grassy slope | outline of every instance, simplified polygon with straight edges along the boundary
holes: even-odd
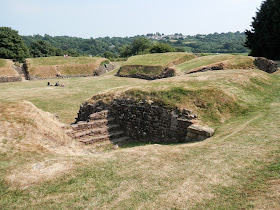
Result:
[[[200,57],[198,57],[192,60],[188,61],[185,62],[176,66],[176,68],[183,72],[187,72],[198,67],[209,65],[214,63],[227,61],[227,66],[228,64],[229,69],[246,69],[255,68],[253,63],[254,59],[252,57],[240,55],[235,55],[221,54],[219,55],[212,55]]]
[[[6,63],[6,60],[4,59],[0,59],[0,68],[3,67],[5,67]]]
[[[189,57],[193,58],[193,56],[192,54],[182,53],[158,53],[156,54],[149,54],[134,56],[130,57],[123,65],[144,65],[167,66],[171,63],[177,60],[185,57]]]
[[[107,61],[107,59],[98,57],[71,57],[65,58],[61,56],[57,56],[53,57],[35,58],[25,59],[28,64],[29,72],[31,75],[35,75],[39,77],[45,78],[52,77],[56,77],[56,74],[69,75],[88,75],[93,74],[94,69],[98,68],[102,62]]]
[[[162,89],[177,85],[192,88],[207,86],[212,87],[219,86],[249,104],[255,103],[250,112],[226,122],[217,129],[215,136],[202,142],[177,145],[145,145],[125,148],[84,157],[63,157],[54,154],[42,153],[15,152],[12,150],[5,153],[0,153],[0,208],[54,208],[133,209],[137,208],[148,209],[170,208],[177,209],[191,208],[198,209],[235,209],[254,208],[279,209],[279,195],[277,191],[279,184],[279,157],[280,153],[279,142],[280,116],[280,84],[278,75],[263,76],[259,79],[250,79],[248,71],[226,71],[224,72],[210,72],[187,76],[182,79],[174,78],[164,79],[163,81],[147,82],[140,80],[110,77],[69,79],[64,81],[76,87],[67,92],[63,89],[48,89],[39,81],[33,81],[28,84],[16,83],[12,86],[0,84],[1,103],[26,99],[40,99],[44,110],[53,110],[53,101],[45,94],[52,90],[55,97],[60,95],[59,102],[67,99],[67,102],[80,99],[77,95],[91,95],[111,86],[125,85],[129,82],[134,83],[144,82],[140,86],[145,91],[150,88],[158,88]],[[49,181],[22,189],[11,189],[4,178],[16,168],[33,172],[31,165],[48,160],[57,163],[72,162],[76,168],[62,176]],[[71,111],[71,104],[65,103],[63,109]],[[258,77],[266,74],[253,71]],[[101,83],[105,85],[97,89]],[[67,93],[64,97],[63,90]],[[21,94],[27,92],[26,96]],[[23,88],[23,92],[18,91]]]
[[[93,63],[105,60],[105,58],[93,57],[71,57],[65,58],[62,56],[56,56],[54,57],[35,58],[31,58],[27,59],[30,63],[32,66],[49,65],[65,65],[82,64],[86,64]]]
[[[0,76],[19,76],[18,72],[12,67],[13,63],[11,60],[5,59],[0,59]]]
[[[152,76],[158,75],[168,66],[170,67],[194,58],[195,57],[193,54],[183,53],[159,53],[157,54],[149,54],[134,56],[130,57],[125,63],[123,63],[122,67],[119,73],[123,76],[129,76],[137,74],[150,75],[154,75]]]

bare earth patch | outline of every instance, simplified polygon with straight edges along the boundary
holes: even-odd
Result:
[[[19,167],[10,171],[6,178],[7,183],[14,188],[25,188],[51,180],[66,174],[70,172],[74,167],[72,162],[67,159],[59,158],[55,158],[57,159],[46,159],[45,161],[26,164]]]

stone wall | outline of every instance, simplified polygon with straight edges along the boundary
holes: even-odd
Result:
[[[225,64],[223,63],[216,63],[214,64],[213,64],[197,68],[194,69],[188,72],[185,73],[188,74],[203,72],[210,71],[220,70],[224,70],[225,68]]]
[[[76,122],[89,120],[89,116],[94,113],[104,110],[108,110],[110,116],[114,117],[115,123],[119,124],[124,132],[132,139],[139,141],[155,143],[178,143],[194,141],[203,140],[213,135],[214,130],[209,128],[205,128],[197,125],[193,126],[193,120],[198,117],[189,110],[183,109],[170,109],[151,103],[145,101],[143,102],[137,102],[132,100],[122,99],[114,99],[109,105],[102,102],[102,101],[92,104],[85,103],[80,108]]]
[[[0,83],[11,82],[22,81],[22,77],[20,76],[15,77],[11,77],[3,76],[5,77],[0,77]]]
[[[255,59],[254,63],[259,69],[268,73],[272,73],[277,71],[278,69],[278,64],[275,62],[271,60],[269,60],[263,57],[260,57]]]
[[[153,80],[165,78],[172,77],[176,75],[176,71],[175,69],[170,67],[157,66],[153,66],[135,65],[126,65],[122,67],[121,67],[117,73],[116,75],[122,77],[127,77],[143,79],[148,80]],[[158,72],[160,73],[154,74],[149,73],[154,71]],[[127,73],[123,73],[123,71],[125,72],[129,72]],[[148,73],[143,73],[146,72]]]

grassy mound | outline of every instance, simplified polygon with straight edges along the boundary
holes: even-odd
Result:
[[[26,59],[26,66],[30,76],[42,78],[51,78],[59,76],[65,76],[70,75],[68,76],[79,75],[92,75],[97,74],[98,68],[102,65],[109,62],[106,58],[88,57],[69,57],[65,58],[61,56],[60,57],[56,57],[36,58]]]
[[[198,57],[189,61],[187,61],[178,65],[176,65],[176,68],[182,72],[188,73],[189,72],[193,71],[193,72],[203,68],[211,67],[212,65],[216,65],[223,64],[223,68],[226,69],[257,69],[257,68],[254,64],[254,62],[255,58],[249,56],[237,55],[233,55],[221,54],[219,55],[212,55],[200,57]]]
[[[160,53],[156,54],[149,54],[134,56],[131,57],[123,64],[118,73],[119,76],[130,77],[140,78],[147,79],[156,79],[174,76],[176,72],[175,73],[175,69],[171,68],[173,66],[195,58],[194,54],[182,53]]]
[[[170,108],[185,108],[191,110],[200,116],[200,120],[204,122],[215,126],[232,117],[244,114],[253,107],[255,102],[262,99],[262,92],[269,91],[273,80],[267,73],[250,70],[230,70],[223,72],[210,72],[205,76],[202,74],[197,77],[193,76],[181,76],[158,81],[144,85],[137,86],[130,89],[114,91],[104,94],[94,96],[88,100],[88,103],[94,103],[101,100],[109,104],[114,98],[131,99],[138,101],[151,101],[156,104]]]
[[[10,60],[4,59],[0,59],[0,77],[15,77],[19,76],[18,72],[13,68],[13,62]]]

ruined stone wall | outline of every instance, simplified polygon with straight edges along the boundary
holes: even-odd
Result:
[[[190,111],[185,109],[170,109],[146,102],[137,102],[132,100],[120,99],[114,99],[109,105],[100,101],[94,104],[90,104],[86,103],[81,106],[78,115],[77,121],[84,121],[88,120],[91,114],[104,110],[108,110],[110,114],[110,117],[113,117],[116,123],[120,125],[123,131],[132,139],[139,141],[155,143],[176,143],[203,140],[213,135],[214,130],[196,125],[194,127],[192,120],[198,117]]]
[[[122,67],[121,67],[117,73],[116,75],[122,77],[127,77],[143,79],[148,80],[153,80],[165,78],[172,77],[176,75],[176,71],[175,69],[170,67],[157,66],[153,66],[135,65],[126,65]],[[155,71],[160,73],[155,74],[151,74],[148,72],[153,72]],[[121,71],[128,72],[130,73],[128,74],[124,73]],[[143,73],[143,72],[147,72],[148,73]]]
[[[11,82],[22,81],[22,77],[20,76],[15,77],[11,77],[3,76],[5,77],[0,77],[0,83]]]
[[[272,73],[277,71],[278,69],[278,64],[275,62],[271,60],[265,59],[267,58],[259,57],[261,58],[256,58],[254,62],[254,63],[259,69],[268,73]]]

